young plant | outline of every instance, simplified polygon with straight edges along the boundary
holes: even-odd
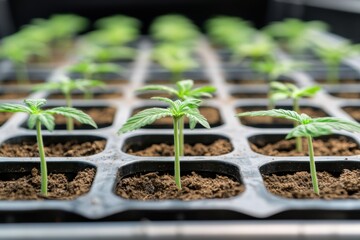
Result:
[[[25,105],[19,104],[14,104],[6,103],[0,104],[0,112],[21,113],[25,113],[29,114],[28,125],[30,129],[36,128],[37,136],[37,142],[40,159],[41,183],[41,195],[47,196],[48,181],[47,180],[47,166],[45,158],[45,154],[43,140],[41,130],[42,124],[48,131],[53,131],[55,127],[54,115],[58,114],[66,117],[75,119],[81,123],[90,125],[97,129],[96,123],[92,120],[90,116],[81,111],[74,108],[64,107],[57,107],[50,109],[41,109],[46,103],[46,99],[26,99],[24,101]]]
[[[133,59],[136,55],[136,50],[133,48],[124,46],[108,47],[101,47],[94,44],[85,44],[80,47],[80,55],[82,55],[86,60],[94,62],[104,63],[113,61],[124,60],[129,60]]]
[[[321,59],[325,64],[327,68],[327,75],[326,79],[328,83],[335,84],[339,83],[339,68],[342,61],[346,58],[354,55],[360,53],[360,45],[356,44],[353,45],[347,42],[336,44],[327,43],[321,42],[316,42],[317,47],[314,48],[315,52]]]
[[[74,73],[78,73],[82,75],[82,78],[87,79],[92,79],[96,74],[113,73],[117,74],[121,72],[123,70],[119,65],[110,63],[95,63],[88,61],[84,61],[73,65],[68,68],[68,72]]]
[[[154,50],[153,56],[154,60],[167,70],[171,72],[172,76],[172,82],[176,82],[182,79],[182,76],[185,71],[198,67],[198,63],[194,59],[192,56],[192,51],[186,45],[172,44],[159,44]]]
[[[271,58],[273,57],[273,53],[275,49],[275,45],[273,41],[268,37],[264,35],[259,34],[253,38],[251,38],[246,42],[244,42],[237,44],[233,47],[234,55],[233,57],[234,61],[240,61],[247,58],[252,60],[253,61],[261,60]]]
[[[79,90],[85,93],[86,97],[92,97],[91,91],[93,88],[106,86],[102,81],[94,80],[82,79],[78,79],[74,80],[67,77],[63,77],[58,81],[54,82],[50,82],[39,84],[32,89],[38,91],[47,91],[45,90],[59,91],[64,95],[67,107],[72,107],[72,91]],[[67,116],[66,121],[66,127],[68,131],[72,131],[74,128],[73,118]]]
[[[256,72],[261,73],[266,75],[269,84],[279,79],[279,77],[288,74],[292,73],[298,70],[302,69],[306,66],[305,64],[301,62],[297,62],[289,60],[277,60],[273,58],[269,58],[264,60],[256,61],[251,64],[251,66]],[[272,97],[271,96],[271,87],[269,87],[268,96],[269,103],[268,105],[268,109],[270,109],[274,108],[274,102]]]
[[[290,83],[272,82],[270,84],[270,97],[273,102],[286,99],[291,99],[293,102],[292,110],[298,113],[299,114],[301,114],[300,110],[299,101],[301,98],[308,97],[314,97],[317,93],[317,92],[321,90],[321,87],[316,85],[314,86],[299,88],[295,85]],[[300,137],[296,137],[296,149],[298,152],[302,152],[302,141]],[[295,127],[299,124],[296,122],[294,122],[294,127]]]
[[[119,26],[130,28],[138,29],[141,27],[141,23],[138,19],[124,15],[123,15],[117,14],[119,15],[115,15],[107,17],[102,18],[96,21],[95,24],[96,27],[101,29],[110,28],[116,28]]]
[[[210,128],[210,127],[205,117],[200,114],[198,108],[202,100],[194,99],[187,99],[183,101],[179,100],[173,101],[171,99],[159,97],[153,97],[152,99],[158,100],[166,103],[170,105],[168,108],[153,108],[144,110],[136,114],[128,119],[126,123],[122,126],[118,132],[118,134],[121,134],[135,130],[152,123],[158,119],[165,117],[173,117],[174,139],[174,152],[175,157],[174,172],[175,182],[178,188],[181,189],[180,168],[180,161],[181,149],[184,147],[180,144],[179,123],[180,119],[186,116],[189,120],[190,127],[191,129],[195,128],[197,122],[206,128]]]
[[[196,88],[193,88],[194,84],[193,80],[183,80],[176,83],[176,88],[160,85],[148,85],[138,89],[137,91],[159,91],[168,93],[169,95],[176,96],[179,100],[183,101],[187,99],[198,99],[206,97],[212,98],[212,93],[216,92],[216,88],[212,86],[204,86]],[[179,118],[179,122],[180,148],[180,153],[182,157],[184,154],[184,150],[182,147],[184,144],[184,136],[183,132],[184,126],[184,117]]]
[[[137,30],[137,29],[119,26],[115,28],[108,28],[97,30],[87,33],[84,37],[85,40],[90,43],[95,44],[106,47],[112,47],[123,46],[128,43],[137,39],[139,34]]]
[[[307,139],[308,147],[308,151],[310,162],[310,171],[314,193],[319,195],[319,191],[314,154],[313,142],[313,138],[316,137],[333,134],[335,130],[342,130],[350,132],[360,132],[360,124],[355,122],[339,118],[332,117],[312,118],[305,114],[299,114],[294,111],[279,109],[272,109],[274,110],[247,112],[236,115],[240,117],[247,116],[268,116],[278,118],[283,118],[291,120],[297,122],[299,125],[291,130],[287,135],[286,139],[297,137],[304,137]]]

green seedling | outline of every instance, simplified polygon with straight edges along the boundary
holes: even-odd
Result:
[[[82,55],[86,60],[94,62],[98,62],[102,63],[121,60],[129,60],[133,59],[136,55],[136,50],[133,48],[124,46],[110,47],[100,47],[96,45],[92,44],[85,44],[81,46],[80,51],[80,55]]]
[[[199,36],[199,32],[197,27],[187,18],[181,15],[173,14],[161,16],[154,20],[150,27],[150,32],[154,39],[165,42],[171,43],[175,43],[194,42]]]
[[[45,154],[43,140],[41,130],[42,124],[48,131],[53,131],[55,127],[54,115],[62,115],[66,117],[75,119],[81,123],[90,125],[97,129],[96,123],[92,120],[90,116],[81,111],[74,108],[64,107],[57,107],[50,109],[43,110],[42,108],[46,103],[46,99],[26,99],[24,101],[25,105],[19,104],[14,104],[6,103],[0,104],[0,112],[21,113],[25,113],[29,115],[28,121],[28,125],[30,129],[36,128],[37,134],[37,142],[40,159],[41,183],[41,195],[47,196],[48,183],[47,176],[47,166],[45,158]]]
[[[256,30],[252,27],[250,23],[238,17],[228,16],[217,16],[206,21],[205,26],[208,35],[212,41],[216,44],[220,46],[224,46],[230,48],[231,48],[244,42],[248,42],[253,35],[255,34]]]
[[[198,63],[194,59],[192,56],[192,50],[187,47],[183,45],[173,44],[160,44],[154,49],[153,56],[154,60],[167,70],[171,72],[172,76],[172,82],[176,82],[183,79],[183,73],[188,70],[198,67]]]
[[[305,68],[306,66],[305,64],[301,62],[297,62],[290,60],[283,60],[269,59],[271,58],[260,61],[256,61],[251,64],[252,69],[259,73],[264,74],[265,74],[269,84],[279,79],[281,76],[292,73]],[[269,86],[268,97],[269,102],[268,106],[268,110],[274,108],[274,104],[273,99],[271,96],[271,89]]]
[[[318,21],[313,21],[305,22],[301,20],[297,19],[285,19],[284,21],[278,22],[274,22],[268,26],[263,29],[264,32],[277,39],[284,44],[285,48],[291,52],[298,53],[302,52],[311,46],[311,35],[312,31],[323,32],[327,31],[328,27],[324,22]]]
[[[173,101],[171,99],[159,97],[155,97],[151,99],[162,101],[170,105],[168,108],[153,108],[144,110],[136,114],[128,119],[126,123],[122,126],[118,132],[118,134],[122,134],[128,132],[136,130],[144,126],[152,123],[158,119],[166,117],[172,117],[173,121],[174,135],[174,149],[175,161],[174,168],[175,182],[178,188],[181,189],[180,168],[180,161],[181,149],[184,146],[180,146],[180,136],[179,131],[180,125],[179,120],[185,116],[189,119],[189,124],[191,129],[195,128],[197,122],[206,128],[210,128],[208,123],[204,116],[201,115],[198,108],[202,100],[194,99],[187,99],[183,101],[179,100]]]
[[[84,40],[90,43],[99,45],[107,47],[111,47],[122,46],[137,39],[139,34],[137,29],[133,28],[119,26],[115,28],[106,28],[98,30],[93,31],[88,33],[84,36]]]
[[[98,87],[103,87],[106,85],[102,81],[85,79],[78,79],[74,80],[67,77],[63,77],[58,81],[54,82],[50,82],[39,84],[32,89],[38,91],[59,91],[64,95],[67,107],[72,107],[72,94],[74,90],[79,90],[85,93],[85,98],[92,97],[91,90]],[[74,128],[73,118],[67,116],[66,127],[68,131],[72,131]]]
[[[176,96],[179,100],[183,101],[187,99],[211,98],[213,93],[216,91],[216,88],[212,86],[204,86],[196,88],[193,88],[194,84],[193,80],[183,80],[177,82],[175,88],[161,85],[148,85],[138,89],[137,91],[158,91],[165,92],[172,96]],[[181,156],[185,155],[183,147],[184,143],[184,136],[183,132],[184,126],[184,117],[179,119],[180,151]]]
[[[29,82],[29,78],[27,70],[27,64],[32,56],[44,56],[48,55],[48,49],[45,44],[40,42],[34,41],[28,41],[30,40],[22,37],[25,37],[21,34],[15,34],[8,37],[4,38],[1,44],[0,49],[0,58],[5,58],[12,62],[14,66],[15,70],[16,78],[19,84],[25,84]]]
[[[326,79],[328,83],[335,84],[339,83],[339,68],[342,61],[346,58],[354,55],[360,53],[360,45],[356,44],[352,45],[351,43],[347,42],[340,43],[336,44],[327,43],[323,42],[316,42],[317,47],[315,48],[315,52],[326,65],[327,67],[327,75]]]
[[[281,100],[287,99],[291,99],[293,103],[292,106],[292,110],[298,113],[299,114],[301,114],[300,110],[299,101],[301,98],[308,97],[314,97],[321,89],[321,87],[316,85],[314,86],[299,88],[295,85],[290,83],[272,82],[270,84],[270,97],[274,103],[275,102]],[[296,137],[296,149],[298,152],[302,152],[302,141],[300,137]],[[298,123],[294,122],[294,127],[298,127]]]
[[[67,71],[73,73],[78,73],[82,75],[82,78],[87,79],[92,79],[96,74],[113,73],[118,74],[123,70],[118,64],[106,63],[95,63],[87,61],[83,61],[73,65],[68,68]]]
[[[124,15],[122,15],[118,14],[120,15],[115,15],[107,17],[102,18],[98,20],[95,22],[95,26],[100,29],[111,28],[116,28],[120,26],[125,27],[131,28],[138,29],[141,27],[141,23],[138,19]]]
[[[355,122],[339,118],[332,117],[312,118],[305,114],[299,114],[294,111],[279,109],[272,109],[274,110],[247,112],[236,115],[240,117],[247,116],[266,116],[278,118],[283,118],[291,120],[297,122],[299,125],[291,130],[287,135],[286,139],[297,137],[303,137],[307,138],[309,159],[310,159],[310,171],[314,193],[319,195],[319,190],[314,155],[313,142],[313,138],[316,137],[333,134],[335,130],[341,130],[351,132],[360,132],[360,124]]]

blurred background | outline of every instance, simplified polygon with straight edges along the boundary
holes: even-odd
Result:
[[[306,20],[321,20],[327,22],[331,27],[332,32],[336,33],[357,42],[360,41],[360,4],[360,0],[240,0],[170,0],[90,0],[64,0],[60,1],[36,0],[0,0],[0,36],[8,35],[14,32],[22,25],[27,23],[33,18],[47,18],[54,13],[75,13],[86,17],[92,20],[115,14],[123,14],[132,16],[140,19],[144,24],[142,29],[143,33],[147,33],[149,23],[157,16],[170,13],[178,13],[183,14],[190,18],[199,26],[203,26],[203,22],[210,17],[221,14],[239,16],[245,19],[253,22],[256,27],[262,27],[267,23],[274,20],[279,20],[290,17],[294,17]]]

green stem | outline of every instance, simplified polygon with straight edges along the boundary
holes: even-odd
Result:
[[[339,82],[339,64],[337,63],[331,63],[333,64],[328,64],[327,78],[327,82],[331,84],[338,84]]]
[[[317,177],[316,170],[315,162],[314,157],[314,153],[312,141],[312,137],[310,136],[307,137],[308,143],[309,152],[310,162],[310,171],[312,182],[314,192],[318,195],[319,195],[319,190]]]
[[[40,120],[38,120],[36,121],[37,139],[38,149],[40,158],[40,162],[41,180],[41,194],[45,196],[47,196],[47,188],[48,184],[47,175],[47,166],[45,158],[45,154],[43,140],[41,132],[41,124]]]
[[[184,135],[183,131],[184,127],[184,117],[180,117],[182,118],[179,118],[179,144],[180,152],[180,156],[184,156]]]
[[[181,190],[181,186],[180,167],[180,144],[179,125],[179,121],[178,117],[173,119],[174,123],[174,142],[175,156],[174,175],[176,186],[177,186],[179,190]]]
[[[301,114],[300,111],[299,100],[298,98],[294,98],[293,101],[293,110],[299,114]],[[302,144],[302,140],[301,137],[296,137],[296,151],[298,152],[302,152],[303,150]],[[297,127],[299,125],[298,122],[295,121],[294,123],[294,127]]]
[[[19,85],[24,84],[28,84],[29,82],[29,77],[27,71],[26,63],[16,63],[15,65],[15,69],[16,79]]]
[[[74,125],[73,120],[71,117],[66,117],[66,127],[68,131],[72,131],[74,129]],[[72,107],[72,103],[71,94],[70,92],[66,92],[65,95],[66,103],[67,107]]]
[[[270,77],[269,75],[268,82],[268,94],[267,92],[268,104],[267,109],[270,110],[274,109],[275,107],[275,102],[272,98],[271,96],[272,94],[271,88],[270,85],[271,87],[271,82],[275,81],[275,79]]]

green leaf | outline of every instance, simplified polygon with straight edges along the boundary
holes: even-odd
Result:
[[[192,89],[192,88],[194,84],[193,80],[181,80],[183,81],[178,81],[176,84],[179,91],[180,92],[186,92]]]
[[[4,103],[0,104],[0,112],[7,112],[14,113],[19,112],[30,113],[28,114],[32,113],[32,110],[26,106],[18,104],[17,104]]]
[[[47,130],[52,131],[54,130],[55,125],[54,118],[51,114],[44,112],[40,114],[38,114],[38,119],[41,123],[41,124],[45,126]]]
[[[24,102],[29,108],[33,110],[37,110],[41,107],[47,103],[46,99],[25,99]]]
[[[168,98],[162,97],[153,97],[150,99],[155,100],[161,101],[167,103],[171,106],[171,107],[176,108],[176,106],[177,106],[175,102]]]
[[[141,88],[137,89],[137,91],[163,91],[168,93],[172,95],[178,96],[178,91],[176,89],[169,87],[161,85],[148,85],[146,86],[145,86]]]
[[[38,116],[40,115],[36,114],[31,114],[33,115],[29,115],[29,117],[27,123],[29,129],[34,129],[37,121],[38,120]]]
[[[189,124],[191,129],[195,128],[196,124],[198,123],[205,127],[206,128],[210,128],[210,127],[209,123],[208,123],[206,118],[202,115],[200,113],[198,109],[187,109],[189,110],[185,111],[185,115],[189,118]]]
[[[307,88],[300,89],[296,92],[295,93],[295,97],[311,97],[315,95],[315,94],[321,90],[321,87],[316,85],[315,86],[305,87]]]
[[[66,107],[58,107],[50,109],[44,111],[44,113],[51,114],[55,114],[64,115],[62,116],[73,118],[79,122],[83,124],[85,124],[95,127],[93,128],[97,128],[97,126],[93,119],[87,114],[80,110],[74,108]]]
[[[118,130],[118,134],[122,134],[128,132],[136,130],[146,125],[148,125],[152,123],[158,119],[169,116],[172,116],[171,112],[167,109],[161,108],[150,108],[152,109],[147,109],[140,112],[129,118],[125,124]]]
[[[217,90],[216,89],[214,86],[205,86],[197,88],[196,88],[190,91],[189,95],[190,97],[199,98],[206,97],[211,98],[213,93]]]
[[[236,116],[240,117],[249,116],[268,116],[272,117],[289,119],[290,120],[301,123],[303,119],[308,118],[310,118],[305,114],[299,115],[299,114],[293,111],[289,110],[278,109],[274,109],[272,110],[256,111],[250,112],[246,112],[237,114]]]

